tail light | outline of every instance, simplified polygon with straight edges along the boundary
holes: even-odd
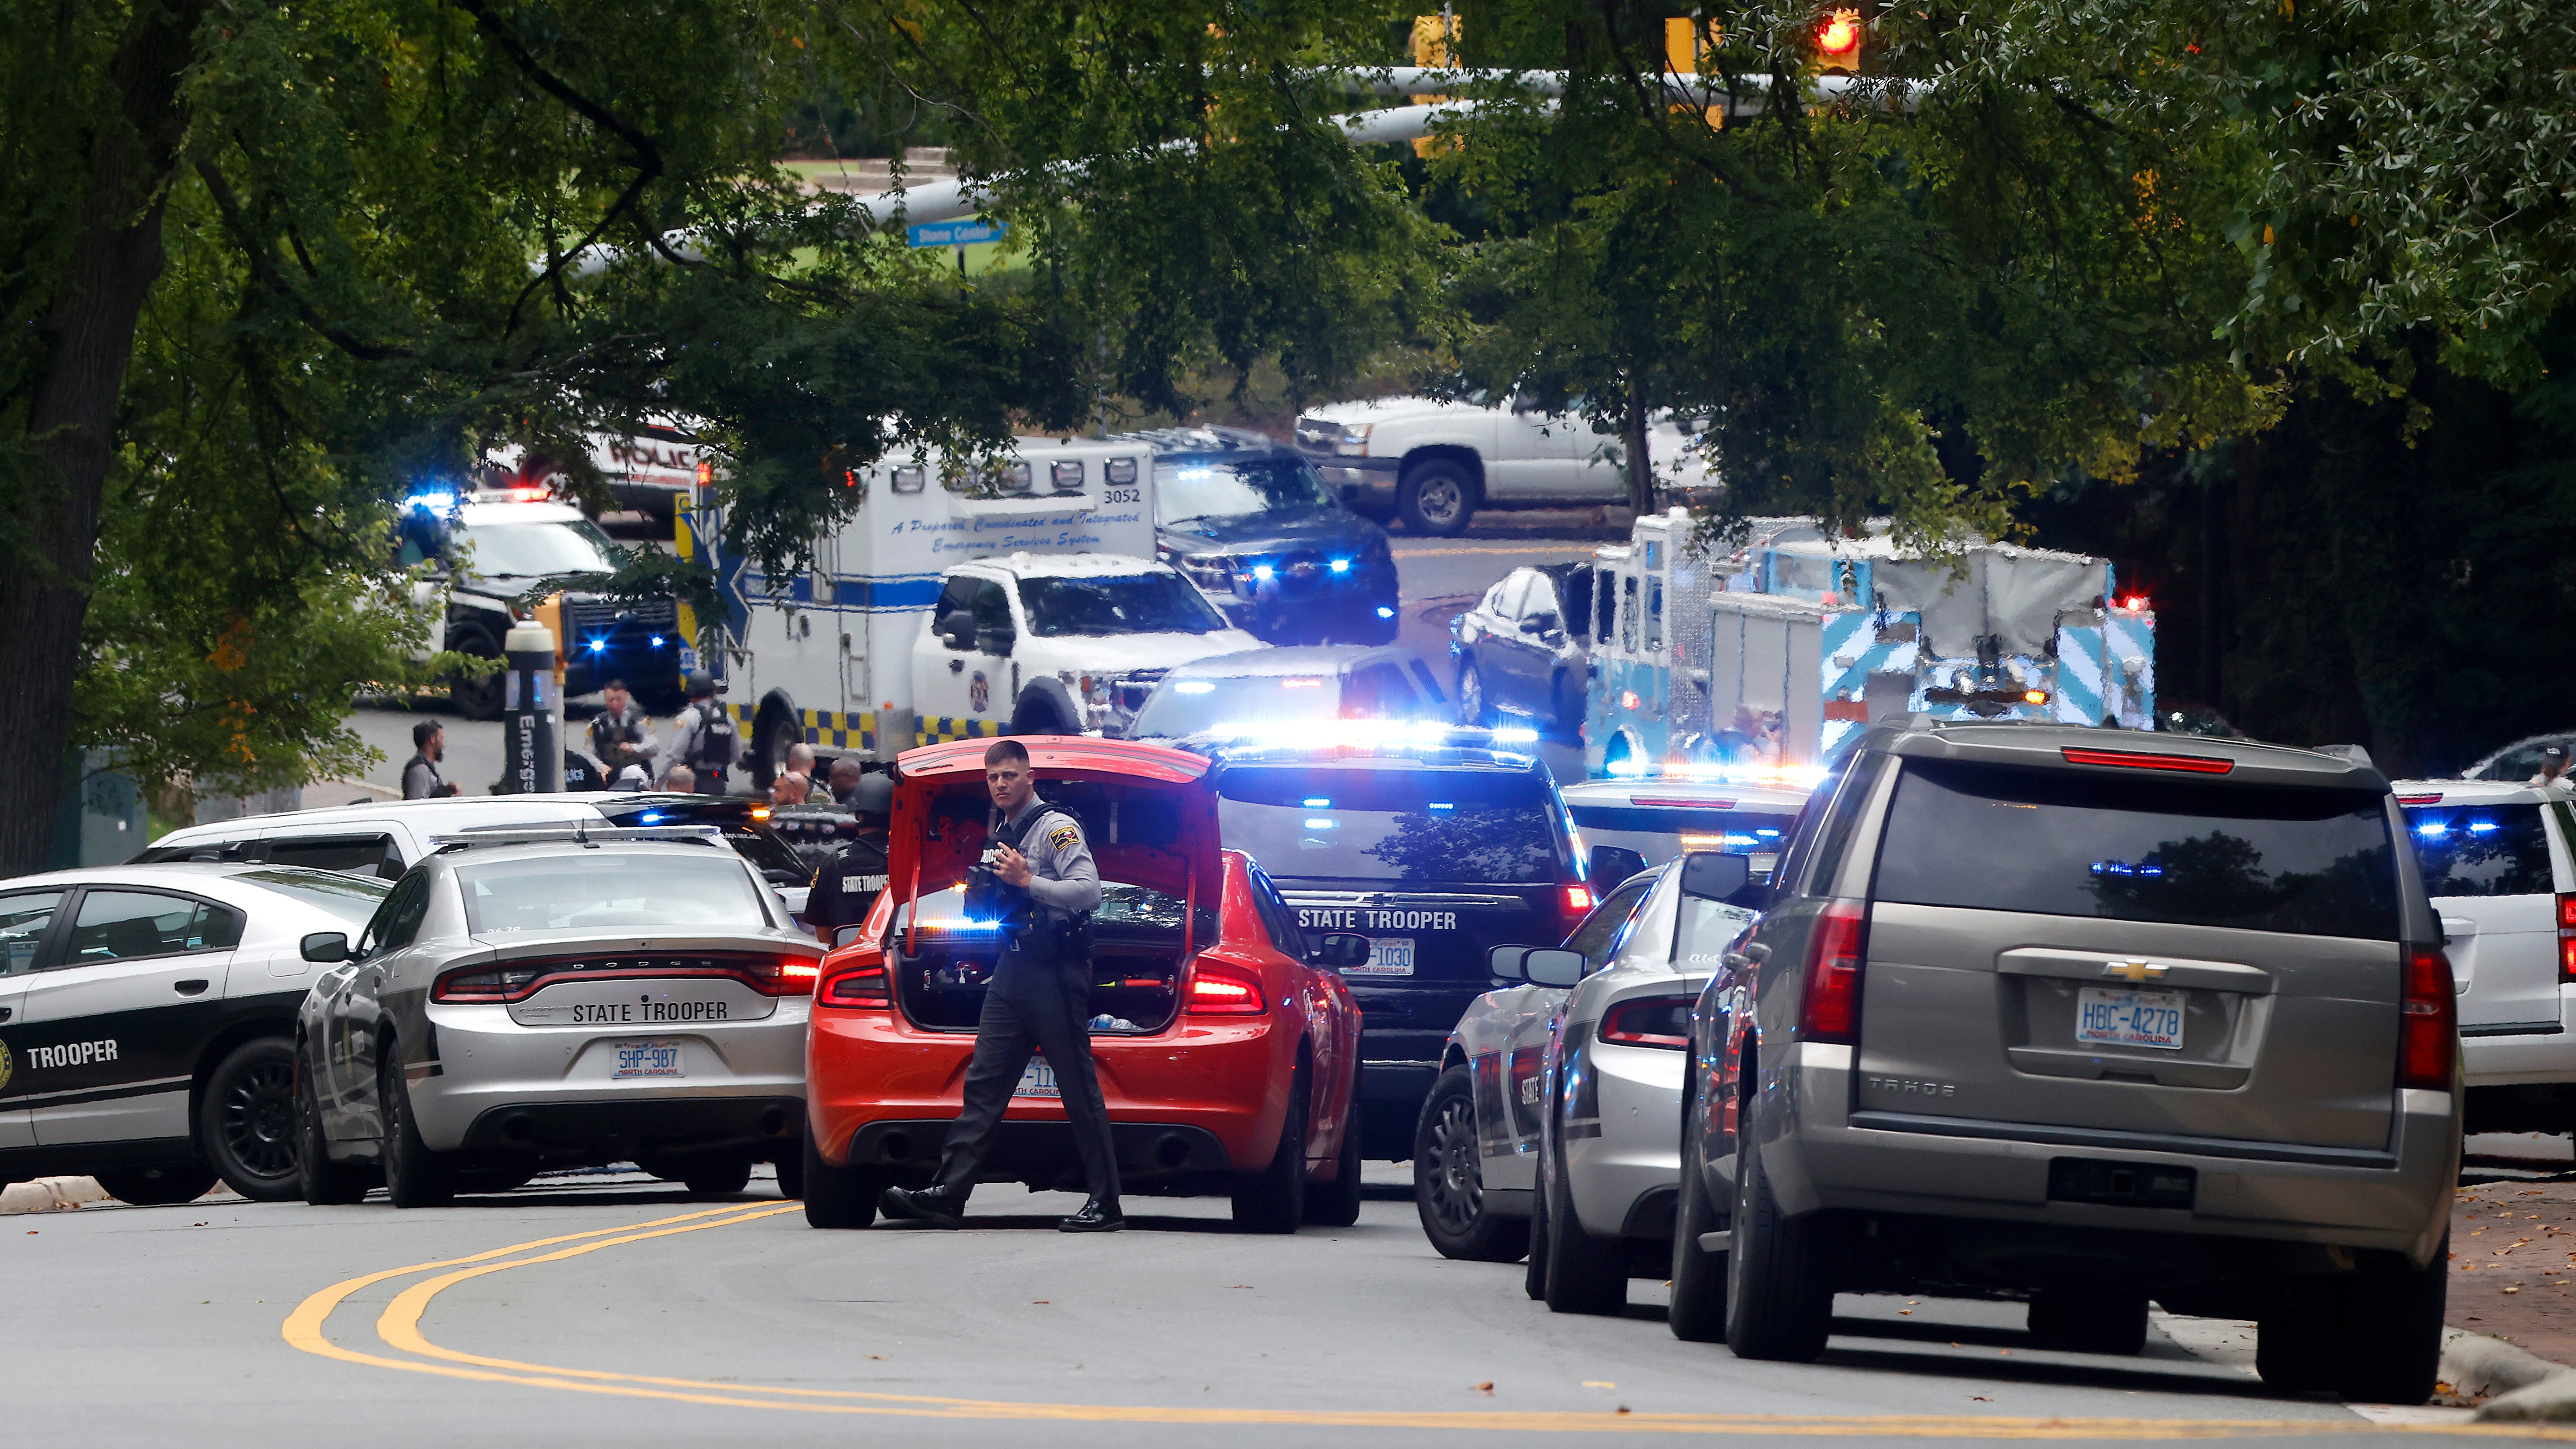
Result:
[[[2135,751],[2080,748],[2061,748],[2061,756],[2070,763],[2195,773],[2225,774],[2232,771],[2234,761],[2226,758]]]
[[[1617,1004],[1605,1016],[1597,1035],[1604,1041],[1639,1046],[1684,1049],[1689,1045],[1690,1016],[1695,1004],[1694,998],[1675,996],[1632,1000]]]
[[[837,971],[817,987],[817,1002],[826,1006],[859,1009],[888,1009],[891,1004],[889,976],[882,957],[855,961],[849,968]]]
[[[770,996],[808,995],[814,991],[820,972],[819,962],[803,957],[785,957],[763,962],[748,963],[747,975],[756,989]]]
[[[1263,1013],[1266,1009],[1258,979],[1247,971],[1202,959],[1195,967],[1184,1008],[1192,1015],[1250,1015]]]
[[[543,971],[536,966],[513,966],[450,973],[436,981],[431,994],[433,1001],[461,1003],[504,1003],[519,1000],[530,994]]]
[[[1564,909],[1569,916],[1578,917],[1591,911],[1597,903],[1588,885],[1581,882],[1569,882],[1562,886]]]
[[[2412,945],[2405,947],[2399,1071],[2399,1087],[2453,1091],[2458,1048],[2456,1009],[2452,972],[2445,954],[2438,946]]]
[[[1817,919],[1810,935],[1801,1012],[1801,1033],[1804,1040],[1856,1045],[1860,1018],[1862,973],[1866,938],[1864,906],[1857,901],[1836,901],[1828,903]]]
[[[2562,982],[2576,982],[2576,893],[2561,893],[2556,896],[2559,958]]]

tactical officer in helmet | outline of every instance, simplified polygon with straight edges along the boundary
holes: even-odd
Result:
[[[803,918],[826,946],[840,944],[835,934],[842,929],[862,924],[888,880],[888,826],[894,790],[890,775],[882,772],[868,772],[855,784],[843,805],[857,820],[856,834],[821,865],[813,881]]]

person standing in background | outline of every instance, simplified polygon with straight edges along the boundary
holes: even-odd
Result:
[[[426,719],[415,724],[412,733],[417,752],[405,765],[401,776],[403,799],[454,797],[462,793],[458,786],[444,781],[437,766],[444,756],[443,722]]]

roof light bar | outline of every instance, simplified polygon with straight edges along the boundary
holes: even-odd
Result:
[[[2225,758],[2068,747],[2061,750],[2062,757],[2069,763],[2205,774],[2224,774],[2232,771],[2235,761]]]

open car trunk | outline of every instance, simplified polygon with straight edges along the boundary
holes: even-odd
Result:
[[[1100,869],[1104,895],[1094,915],[1092,1001],[1094,1035],[1148,1035],[1169,1027],[1177,1014],[1191,956],[1215,943],[1222,876],[1214,798],[1203,782],[1204,761],[1107,741],[1028,739],[1040,798],[1079,821]],[[890,855],[891,888],[899,892],[886,950],[898,1010],[923,1030],[973,1033],[1002,943],[993,925],[965,917],[964,875],[985,850],[992,813],[982,773],[982,740],[909,752],[901,759]]]

